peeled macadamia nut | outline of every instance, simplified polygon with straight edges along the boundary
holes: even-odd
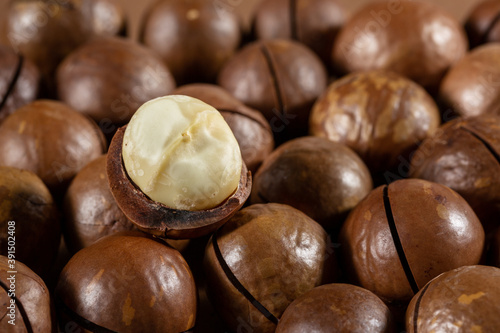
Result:
[[[201,210],[216,207],[231,195],[238,187],[243,163],[239,146],[231,130],[219,112],[208,104],[194,98],[180,95],[171,95],[147,102],[135,113],[125,131],[123,142],[123,159],[126,171],[134,183],[153,200],[175,209],[190,210]]]

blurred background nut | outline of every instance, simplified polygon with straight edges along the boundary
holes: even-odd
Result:
[[[116,203],[111,193],[106,172],[106,156],[102,155],[85,166],[75,177],[71,183],[66,193],[64,200],[64,218],[63,231],[66,243],[71,252],[75,253],[81,249],[87,247],[102,237],[122,231],[131,230],[135,229],[133,223],[128,220]]]
[[[218,10],[218,6],[214,1],[198,0],[162,0],[155,3],[148,9],[142,21],[140,37],[141,42],[158,53],[165,63],[172,71],[176,81],[180,84],[195,82],[214,82],[220,69],[224,64],[235,52],[241,42],[241,33],[239,20],[233,11],[225,10]]]
[[[38,100],[24,106],[4,120],[0,127],[0,165],[9,166],[32,171],[40,177],[51,191],[56,199],[62,198],[69,183],[79,170],[91,161],[105,152],[105,140],[97,125],[90,119],[60,102],[48,100]]]
[[[461,195],[474,210],[482,223],[487,233],[496,227],[500,225],[500,124],[500,117],[489,115],[482,115],[466,119],[458,118],[442,126],[435,134],[424,141],[413,155],[410,170],[410,176],[442,184],[451,188]]]
[[[299,333],[312,332],[319,333],[342,332],[359,332],[388,333],[396,331],[389,308],[374,294],[365,289],[350,284],[329,284],[314,288],[297,299],[285,310],[277,327],[276,333]]]
[[[2,304],[0,311],[0,330],[3,332],[57,332],[57,325],[49,291],[43,280],[34,272],[20,261],[15,260],[15,269],[11,269],[8,257],[0,255],[0,304]],[[14,310],[12,314],[10,309],[12,297],[9,296],[12,284],[15,296]],[[15,270],[15,279],[11,280],[13,270]],[[11,320],[15,325],[9,323]]]
[[[98,124],[109,140],[118,128],[127,123],[138,108],[144,103],[152,99],[169,94],[175,87],[175,82],[169,70],[154,52],[130,40],[116,37],[95,38],[83,45],[70,54],[60,65],[57,72],[58,95],[61,100],[76,110],[93,118]]]
[[[364,6],[350,18],[341,30],[336,40],[332,55],[334,65],[343,73],[347,73],[364,70],[383,69],[393,71],[418,83],[431,91],[436,90],[447,69],[465,55],[468,45],[466,34],[458,20],[444,9],[430,2],[424,1],[377,1]]]
[[[472,48],[485,43],[496,42],[500,42],[500,0],[485,0],[478,2],[469,14],[465,23],[465,27],[469,40],[471,48]]]
[[[444,105],[452,110],[457,114],[461,116],[468,117],[483,114],[495,114],[500,116],[500,43],[491,43],[479,47],[473,50],[455,65],[450,70],[444,78],[440,87],[440,98]]]
[[[408,308],[406,316],[406,328],[409,333],[440,331],[459,330],[463,332],[496,332],[500,326],[500,301],[500,268],[479,266],[466,266],[455,269],[440,275],[427,284],[419,293],[414,296]]]
[[[101,328],[118,332],[142,332],[146,327],[148,332],[184,332],[193,328],[196,318],[196,308],[197,304],[195,283],[189,267],[179,252],[159,240],[151,238],[140,232],[125,232],[105,237],[74,255],[62,271],[55,292],[59,316],[62,321],[62,328],[69,321],[73,320],[77,325],[73,328],[83,328],[94,331],[90,325],[97,325]]]
[[[231,330],[236,331],[243,323],[256,332],[275,332],[277,320],[291,302],[313,288],[322,284],[332,282],[338,272],[332,245],[326,233],[321,226],[301,212],[289,206],[274,203],[253,205],[240,211],[213,235],[206,248],[204,262],[209,296],[216,309]]]
[[[348,146],[317,137],[303,137],[286,142],[275,150],[264,162],[254,177],[251,199],[251,203],[262,203],[275,202],[289,205],[300,210],[322,225],[327,228],[339,228],[350,210],[372,190],[372,180],[368,169],[361,159]]]
[[[0,123],[10,114],[20,107],[36,99],[38,95],[39,83],[39,72],[35,65],[30,61],[21,56],[17,55],[12,49],[6,46],[0,45]]]
[[[358,153],[365,162],[372,173],[379,176],[386,171],[394,170],[403,161],[408,161],[409,155],[423,139],[433,134],[440,124],[440,117],[438,109],[434,101],[421,86],[399,75],[390,72],[378,71],[370,71],[354,73],[333,82],[316,102],[312,110],[309,124],[312,135],[326,138],[335,142],[344,143]]]
[[[430,280],[442,273],[462,266],[478,264],[482,257],[485,240],[485,235],[480,222],[466,201],[455,192],[443,185],[415,179],[407,179],[393,182],[389,185],[376,188],[359,204],[353,210],[343,225],[339,239],[344,266],[348,274],[349,281],[373,292],[387,303],[407,303]]]
[[[253,18],[253,29],[257,39],[291,39],[296,40],[308,46],[322,59],[323,63],[328,67],[331,63],[330,58],[334,41],[347,16],[347,12],[342,4],[337,0],[272,0],[268,1],[262,1]]]
[[[24,263],[39,275],[45,278],[55,260],[58,251],[61,233],[59,214],[50,192],[40,178],[31,172],[9,167],[0,166],[0,254],[7,256],[9,247],[9,237],[14,237],[15,242],[14,251],[15,259]]]
[[[262,162],[271,152],[274,147],[273,133],[267,121],[259,111],[250,108],[246,106],[230,94],[224,89],[219,86],[210,84],[189,84],[178,88],[171,93],[176,94],[185,95],[197,98],[214,107],[218,110],[227,122],[239,144],[243,160],[251,172],[255,173]]]
[[[270,124],[276,140],[279,144],[288,139],[307,134],[307,123],[311,107],[326,87],[327,81],[327,72],[317,55],[300,43],[288,40],[269,40],[255,42],[242,49],[230,60],[226,64],[219,74],[218,83],[245,104],[262,112]]]

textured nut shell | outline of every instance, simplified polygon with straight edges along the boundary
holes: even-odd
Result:
[[[435,103],[422,87],[407,79],[394,73],[379,71],[354,73],[332,83],[325,92],[316,102],[312,110],[309,125],[311,134],[346,144],[360,155],[372,172],[382,171],[396,166],[400,161],[398,157],[406,155],[416,148],[417,143],[429,136],[438,128],[440,121],[439,111]]]
[[[192,274],[186,262],[178,251],[157,240],[150,238],[139,232],[129,232],[106,237],[75,254],[62,271],[56,289],[56,294],[66,306],[84,318],[94,323],[117,332],[139,332],[147,328],[149,332],[182,332],[193,327],[196,316],[196,289]]]
[[[485,236],[482,226],[467,202],[456,193],[443,185],[415,179],[408,179],[395,182],[389,185],[388,194],[397,231],[405,255],[418,288],[422,288],[428,281],[443,272],[465,265],[473,265],[479,263],[483,251]],[[342,256],[352,281],[373,292],[386,301],[409,301],[413,293],[400,261],[390,230],[384,206],[383,187],[379,187],[370,193],[351,213],[344,224],[340,236],[342,247]]]
[[[171,93],[176,94],[185,95],[197,98],[216,108],[222,115],[230,127],[240,146],[243,160],[250,171],[254,174],[262,162],[271,152],[274,147],[274,141],[272,132],[269,124],[260,112],[246,106],[230,94],[224,89],[216,85],[208,84],[189,84],[178,88]]]
[[[90,119],[80,114],[62,103],[48,100],[38,100],[19,109],[8,117],[0,126],[0,165],[10,166],[31,171],[38,175],[55,195],[62,193],[72,179],[80,169],[103,153],[105,149],[105,140],[97,125]]]
[[[313,289],[294,301],[284,312],[277,327],[276,333],[345,332],[362,332],[383,333],[395,332],[395,328],[388,308],[376,295],[365,289],[353,285],[343,284],[328,284]]]
[[[483,1],[480,1],[473,9],[469,15],[465,24],[465,28],[472,48],[483,43],[496,42],[500,42],[500,24],[498,21],[494,22],[500,13],[500,1],[496,0],[487,0]]]
[[[45,278],[55,260],[58,251],[61,234],[61,228],[57,208],[49,191],[41,179],[31,172],[8,167],[0,166],[0,254],[8,256],[9,242],[8,221],[15,221],[15,238],[17,246],[15,248],[15,259],[25,263],[38,274]]]
[[[286,142],[279,147],[266,159],[253,179],[253,184],[251,198],[251,203],[274,202],[290,205],[300,210],[322,225],[330,227],[339,227],[351,209],[372,190],[372,180],[368,169],[361,159],[349,147],[318,137],[303,137]]]
[[[500,301],[500,269],[486,266],[466,266],[442,274],[430,282],[425,289],[420,291],[412,300],[407,310],[406,317],[406,328],[408,333],[427,332],[496,332],[500,326]]]
[[[57,71],[58,95],[61,100],[78,111],[91,117],[102,126],[109,122],[119,125],[127,123],[138,108],[143,104],[151,99],[169,94],[175,88],[175,82],[169,70],[154,52],[136,43],[126,39],[109,37],[95,39],[83,45],[73,52],[62,62]]]
[[[0,45],[0,57],[1,61],[0,68],[0,123],[10,114],[20,107],[34,100],[37,96],[40,76],[37,68],[32,62],[17,55],[12,50],[7,47]],[[16,70],[19,70],[19,75],[16,76]]]
[[[338,0],[300,0],[296,1],[284,0],[264,1],[258,8],[254,18],[253,28],[258,39],[294,39],[306,45],[318,54],[325,64],[330,63],[330,55],[336,35],[344,23],[346,12]]]
[[[449,71],[443,80],[440,89],[440,96],[444,103],[460,115],[465,117],[474,116],[482,114],[495,114],[500,116],[500,44],[498,43],[484,45],[473,50],[468,54]]]
[[[222,66],[234,53],[240,43],[241,33],[238,17],[231,11],[220,9],[221,5],[209,1],[201,0],[180,1],[176,0],[162,0],[153,4],[146,14],[142,23],[140,40],[147,46],[156,51],[171,70],[176,80],[180,84],[191,82],[213,82]]]
[[[15,321],[15,326],[7,322],[12,319],[8,315],[9,311],[6,307],[10,305],[10,298],[6,290],[0,287],[0,304],[2,304],[0,311],[0,330],[3,332],[27,332],[26,323],[29,322],[33,332],[37,333],[56,332],[57,330],[54,313],[51,304],[51,299],[49,291],[43,280],[30,269],[20,261],[16,261],[15,266],[15,292],[16,298]],[[8,290],[12,280],[7,280],[12,274],[7,272],[12,270],[9,266],[8,261],[8,257],[2,255],[0,258],[0,281]],[[21,304],[27,316],[23,318],[23,314],[19,309],[18,303]]]
[[[245,47],[226,64],[219,74],[218,81],[220,85],[245,104],[262,112],[270,124],[273,131],[277,133],[288,131],[306,132],[306,128],[311,106],[326,87],[327,79],[327,73],[319,58],[308,48],[297,42],[286,40],[258,41]]]
[[[321,226],[301,212],[289,206],[278,204],[268,204],[266,205],[252,205],[238,212],[223,228],[218,231],[217,242],[222,255],[232,272],[244,287],[264,306],[275,316],[279,318],[288,305],[294,300],[318,285],[331,282],[332,273],[336,271],[335,255],[328,241],[326,233]],[[211,301],[230,329],[235,330],[241,322],[250,323],[255,332],[274,332],[276,326],[262,315],[231,283],[222,269],[215,254],[212,241],[210,241],[205,252],[205,268]]]
[[[193,238],[208,234],[214,231],[240,209],[250,194],[252,179],[243,162],[242,170],[239,185],[235,193],[220,205],[212,209],[200,211],[175,210],[150,199],[134,185],[127,175],[122,162],[122,143],[126,126],[119,129],[113,138],[107,156],[107,172],[111,190],[117,204],[127,217],[140,229],[151,234],[168,238]]]
[[[500,118],[485,115],[464,120],[459,118],[448,123],[438,130],[435,135],[425,140],[412,157],[410,172],[411,177],[424,179],[448,186],[463,196],[474,210],[487,230],[494,225],[499,225],[498,218],[500,211],[500,163],[484,144],[470,132],[482,137],[500,156]]]
[[[127,219],[116,203],[114,197],[112,196],[106,172],[106,155],[102,155],[85,166],[76,176],[71,183],[66,193],[64,201],[64,212],[65,216],[64,225],[64,234],[68,248],[74,253],[81,249],[89,246],[97,240],[105,236],[117,233],[118,232],[135,229],[134,224]]]
[[[368,4],[355,14],[344,26],[337,37],[333,51],[333,62],[343,72],[349,72],[378,69],[391,70],[409,78],[428,88],[436,88],[448,68],[455,63],[466,53],[468,45],[465,32],[456,18],[441,8],[429,2],[412,2],[414,1],[388,2],[381,1],[374,3]]]

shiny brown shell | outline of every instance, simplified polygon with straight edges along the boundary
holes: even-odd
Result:
[[[334,228],[339,228],[349,212],[353,208],[372,190],[373,184],[369,170],[359,156],[345,145],[317,137],[302,137],[287,142],[276,149],[264,162],[254,177],[251,198],[251,203],[262,203],[275,202],[289,205],[300,210],[325,227]]]
[[[485,240],[485,233],[479,220],[465,200],[452,190],[442,185],[418,179],[397,180],[389,185],[376,188],[353,210],[343,225],[340,236],[342,258],[351,282],[368,289],[387,302],[407,302],[431,279],[442,273],[461,266],[478,264],[482,256]]]
[[[292,301],[317,286],[331,282],[338,271],[335,260],[333,245],[322,227],[303,213],[289,206],[274,203],[253,205],[241,210],[213,235],[206,248],[204,262],[209,296],[217,311],[224,320],[230,330],[237,331],[238,327],[249,327],[256,332],[275,332],[277,320]]]
[[[140,229],[146,232],[160,237],[180,239],[199,237],[211,233],[223,224],[240,209],[250,194],[252,183],[251,175],[247,170],[245,164],[243,163],[239,186],[233,194],[218,206],[208,210],[192,211],[173,209],[152,200],[139,189],[128,176],[122,161],[122,144],[126,126],[119,128],[111,143],[107,156],[107,173],[111,190],[117,204],[127,217]]]
[[[81,249],[87,247],[102,237],[124,231],[135,229],[134,223],[130,222],[117,205],[109,187],[109,183],[106,171],[106,155],[102,155],[91,162],[82,169],[75,177],[68,188],[64,200],[64,235],[68,249],[74,254]]]
[[[440,116],[437,106],[431,97],[422,87],[408,79],[394,73],[382,71],[370,71],[350,74],[332,83],[314,105],[309,122],[311,135],[323,137],[336,142],[344,143],[358,153],[373,173],[377,173],[394,169],[404,160],[408,160],[409,153],[414,150],[419,142],[433,134],[440,124]]]
[[[0,330],[3,332],[18,332],[53,333],[58,332],[55,317],[55,313],[49,291],[43,280],[27,266],[15,259],[11,262],[7,256],[0,255],[0,304],[2,304],[0,311]],[[9,307],[13,307],[12,311]]]
[[[469,40],[471,48],[475,47],[482,44],[494,42],[500,42],[500,0],[484,0],[477,3],[470,13],[465,23],[465,27]]]
[[[429,89],[433,90],[438,87],[441,80],[447,69],[464,56],[468,48],[466,33],[456,18],[440,7],[430,2],[422,1],[380,1],[367,4],[350,18],[341,30],[336,40],[332,55],[334,65],[343,73],[368,70],[380,69],[393,71],[409,78]]]
[[[406,317],[406,329],[408,333],[441,332],[455,331],[466,332],[497,332],[500,326],[500,268],[485,266],[465,266],[442,274],[431,281],[417,294],[413,298],[407,310]]]
[[[93,331],[87,322],[117,332],[182,332],[192,329],[195,323],[197,300],[195,283],[189,267],[179,252],[159,240],[147,236],[140,232],[127,232],[105,237],[74,255],[61,272],[55,292],[59,316],[64,324],[72,320],[74,329],[82,326],[88,330]]]
[[[181,86],[174,90],[172,94],[186,95],[197,98],[214,107],[220,112],[231,129],[240,147],[242,157],[249,171],[255,173],[262,162],[271,152],[274,147],[274,143],[273,134],[269,124],[260,112],[246,106],[221,87],[213,84],[202,84],[198,83]]]
[[[327,284],[313,289],[297,299],[285,310],[277,327],[276,333],[301,333],[358,332],[385,333],[396,332],[390,311],[384,303],[373,293],[365,289],[350,284]]]

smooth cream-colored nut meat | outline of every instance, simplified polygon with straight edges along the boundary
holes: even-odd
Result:
[[[122,156],[126,171],[133,182],[150,198],[171,208],[186,210],[202,210],[216,207],[232,194],[237,189],[241,175],[242,161],[240,149],[232,132],[220,113],[213,107],[197,99],[179,95],[172,95],[151,100],[140,107],[129,122],[124,135]]]

